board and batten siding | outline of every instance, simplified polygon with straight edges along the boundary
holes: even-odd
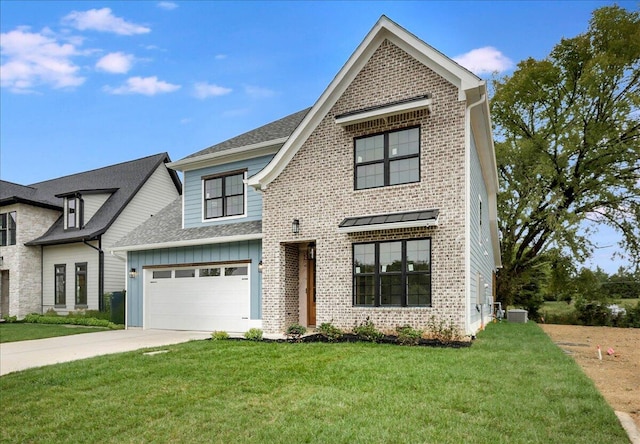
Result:
[[[482,166],[478,155],[473,132],[471,136],[470,171],[471,175],[469,203],[470,207],[470,250],[471,254],[470,261],[470,278],[471,299],[469,307],[470,324],[476,331],[482,322],[486,323],[491,314],[491,297],[493,293],[493,274],[495,261],[489,226],[489,206],[487,190],[482,173]],[[481,312],[476,308],[480,304]]]
[[[203,221],[203,178],[214,175],[246,169],[246,178],[250,177],[265,167],[274,155],[268,155],[240,161],[184,172],[184,199],[183,203],[184,217],[183,228],[189,228],[201,226],[207,226],[232,222],[239,222],[238,218]],[[260,193],[245,185],[246,201],[246,217],[241,218],[242,221],[253,221],[262,219],[262,197]]]
[[[52,308],[63,314],[76,310],[75,299],[75,263],[87,263],[87,306],[82,308],[93,310],[98,310],[98,275],[99,265],[98,251],[82,243],[75,243],[62,245],[43,246],[43,296],[42,305],[43,313]],[[55,268],[56,264],[66,264],[66,304],[62,306],[55,306]],[[97,242],[90,242],[93,246],[97,247]]]
[[[179,194],[164,163],[160,164],[102,237],[102,248],[105,253],[104,258],[104,290],[106,294],[116,291],[122,291],[125,287],[125,282],[127,274],[125,259],[121,256],[112,255],[108,253],[112,245],[142,223],[175,200]]]
[[[127,290],[127,327],[142,327],[144,299],[143,290],[143,270],[145,266],[165,266],[169,268],[189,265],[197,268],[198,264],[219,263],[242,260],[250,260],[250,316],[251,320],[260,320],[262,316],[261,300],[262,286],[262,277],[258,270],[258,264],[261,259],[262,244],[260,240],[249,241],[160,249],[128,252],[128,266],[139,270],[137,278],[129,278]]]
[[[83,205],[83,223],[86,225],[96,213],[109,198],[113,194],[109,193],[102,193],[98,194],[94,194],[82,195]]]

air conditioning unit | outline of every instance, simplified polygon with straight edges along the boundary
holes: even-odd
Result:
[[[527,310],[521,309],[511,309],[513,310],[508,310],[507,314],[507,318],[508,322],[521,323],[527,323],[528,321],[528,314]]]

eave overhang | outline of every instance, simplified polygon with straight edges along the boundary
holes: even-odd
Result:
[[[184,247],[203,245],[207,245],[238,242],[256,240],[260,240],[264,237],[262,233],[253,233],[249,234],[194,239],[172,241],[159,243],[114,247],[109,250],[113,253],[137,251]]]
[[[254,144],[223,150],[216,152],[194,157],[189,157],[173,162],[167,163],[167,167],[182,172],[215,165],[241,160],[264,156],[276,153],[288,139],[288,137],[281,137],[283,138],[274,139]]]

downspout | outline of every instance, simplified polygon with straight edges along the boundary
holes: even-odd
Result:
[[[486,94],[481,94],[479,100],[467,106],[465,112],[465,200],[466,204],[465,213],[465,271],[466,325],[466,332],[471,334],[471,253],[471,227],[470,214],[471,210],[470,206],[471,192],[471,116],[470,118],[471,109],[485,102],[486,100]],[[481,323],[482,321],[482,312],[481,314]],[[474,337],[476,332],[473,332]]]
[[[40,259],[41,261],[40,276],[40,282],[41,304],[41,314],[45,314],[44,307],[44,276],[45,272],[44,267],[44,254],[43,250],[44,248],[41,244],[40,247],[40,251],[41,255]],[[54,281],[54,308],[55,306],[55,283]],[[66,275],[65,278],[66,280]]]
[[[98,238],[98,248],[88,243],[87,240],[83,240],[84,244],[97,251],[99,256],[98,282],[98,299],[99,311],[102,312],[104,311],[104,252],[102,249],[102,239],[100,235]]]

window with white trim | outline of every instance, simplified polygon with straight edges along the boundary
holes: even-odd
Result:
[[[388,306],[431,306],[431,242],[430,238],[393,241],[387,241],[353,244],[353,269],[354,305],[383,307]]]
[[[204,219],[213,219],[234,216],[242,216],[245,212],[245,171],[236,172],[230,174],[214,176],[203,178],[204,200]]]
[[[420,127],[398,130],[375,135],[362,137],[355,139],[355,176],[354,185],[356,190],[417,182],[420,180]]]

